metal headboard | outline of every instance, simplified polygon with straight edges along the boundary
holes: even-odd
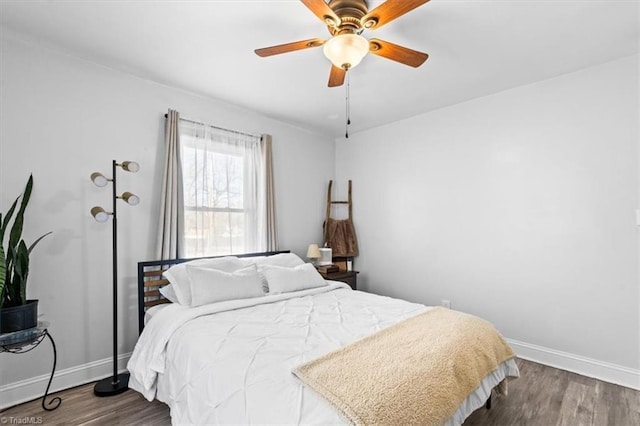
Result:
[[[248,257],[269,256],[284,253],[290,253],[289,249],[283,251],[271,251],[267,252],[214,256],[198,258],[179,259],[144,261],[138,263],[138,311],[139,333],[141,333],[144,327],[144,316],[147,309],[153,306],[164,303],[170,303],[170,301],[163,297],[159,290],[163,286],[170,282],[161,275],[170,267],[176,264],[187,262],[191,260],[217,258],[229,256],[241,257],[242,258]]]

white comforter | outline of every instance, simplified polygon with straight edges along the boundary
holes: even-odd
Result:
[[[150,400],[156,397],[170,406],[173,424],[342,424],[346,423],[325,400],[303,385],[290,371],[297,366],[430,308],[405,301],[352,290],[342,283],[331,282],[328,286],[299,292],[217,303],[196,308],[185,308],[176,304],[168,305],[153,316],[141,335],[128,365],[131,376],[129,385]],[[507,375],[518,375],[512,359],[491,375],[450,420],[450,424],[460,424],[469,413],[482,404],[488,395],[488,391]]]

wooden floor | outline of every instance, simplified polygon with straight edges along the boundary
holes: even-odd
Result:
[[[483,408],[475,412],[465,421],[465,426],[490,425],[502,426],[511,425],[548,426],[552,425],[583,426],[591,425],[614,426],[640,426],[640,392],[527,361],[517,360],[522,377],[509,383],[509,396],[493,396],[493,406],[489,411]],[[62,398],[62,405],[52,413],[42,410],[41,399],[10,408],[0,413],[0,424],[87,425],[170,425],[169,407],[157,401],[150,403],[134,390],[112,397],[98,398],[93,395],[93,383],[54,394]]]
[[[518,360],[521,377],[509,382],[509,395],[504,397],[494,395],[493,399],[495,403],[490,410],[480,409],[473,413],[463,425],[468,426],[488,425],[573,426],[640,426],[640,392],[627,388],[534,363],[522,360]]]

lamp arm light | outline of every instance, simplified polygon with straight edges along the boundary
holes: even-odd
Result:
[[[91,180],[94,184],[99,187],[103,187],[107,185],[108,183],[112,181],[113,180],[106,177],[102,174],[98,172],[95,172],[90,175]]]
[[[139,164],[137,162],[129,161],[125,161],[121,163],[116,163],[116,166],[120,166],[123,170],[134,173],[138,172],[140,168]]]
[[[110,215],[113,215],[113,213],[107,211],[103,208],[99,206],[95,206],[90,210],[91,214],[97,222],[103,223],[107,221]]]
[[[117,198],[121,199],[127,203],[128,204],[134,206],[139,204],[140,200],[140,198],[136,195],[130,192],[125,192],[121,194],[123,195],[118,196]]]

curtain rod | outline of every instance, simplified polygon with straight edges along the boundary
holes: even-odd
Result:
[[[246,136],[255,137],[261,138],[263,136],[237,131],[224,128],[212,125],[183,118],[179,118],[179,121],[180,120],[195,124],[207,126],[216,129],[230,132]],[[165,119],[169,116],[165,113],[164,115]]]

